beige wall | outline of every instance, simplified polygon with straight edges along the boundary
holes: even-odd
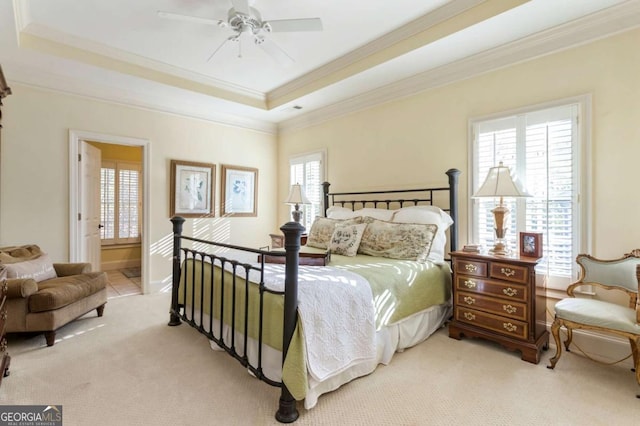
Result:
[[[446,183],[445,171],[452,167],[462,169],[461,182],[460,244],[465,243],[467,234],[468,120],[472,118],[526,106],[584,94],[591,94],[593,99],[592,144],[592,186],[593,222],[590,228],[593,239],[593,254],[604,257],[616,257],[640,245],[640,228],[636,216],[640,209],[640,197],[636,188],[640,149],[640,31],[635,30],[586,45],[500,70],[443,87],[419,93],[412,97],[381,105],[301,130],[280,135],[280,157],[279,192],[286,195],[288,180],[287,162],[290,155],[326,148],[328,153],[328,178],[334,190],[378,188]],[[281,205],[278,216],[281,222],[288,218],[287,207]]]
[[[171,271],[171,224],[169,220],[169,165],[171,159],[199,161],[218,164],[216,184],[216,206],[219,206],[219,165],[223,163],[259,168],[258,218],[222,218],[186,221],[185,232],[190,232],[196,227],[204,239],[215,233],[226,240],[233,234],[233,242],[257,247],[269,243],[268,233],[274,228],[276,212],[272,202],[276,194],[276,136],[213,123],[113,104],[12,84],[13,94],[4,100],[3,115],[2,158],[0,198],[0,245],[37,242],[56,262],[69,259],[69,128],[111,135],[124,136],[149,140],[150,156],[149,182],[150,188],[150,251],[149,280],[153,283],[169,283]]]

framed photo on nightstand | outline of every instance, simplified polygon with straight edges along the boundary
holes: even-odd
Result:
[[[532,232],[520,232],[520,256],[526,257],[539,258],[543,257],[542,233]]]

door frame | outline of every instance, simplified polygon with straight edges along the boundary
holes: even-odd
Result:
[[[143,158],[142,170],[143,178],[142,198],[143,222],[141,232],[141,272],[142,294],[149,294],[149,250],[150,244],[149,240],[150,232],[150,191],[149,187],[150,177],[150,140],[144,139],[105,134],[75,129],[69,129],[69,262],[79,262],[82,258],[78,216],[79,212],[80,200],[79,164],[78,159],[80,142],[84,140],[110,144],[137,146],[142,148]]]

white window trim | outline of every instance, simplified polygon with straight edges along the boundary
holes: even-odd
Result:
[[[320,184],[327,180],[327,148],[319,150],[293,155],[289,158],[289,168],[288,172],[290,181],[291,178],[291,167],[296,164],[299,164],[319,159],[321,163],[321,180]],[[323,205],[323,195],[321,190],[320,195],[320,214],[324,216]],[[289,186],[287,186],[287,192],[292,184],[299,183],[297,182],[289,182]],[[311,224],[308,224],[307,231],[309,231]],[[291,206],[291,211],[293,211],[293,206]]]
[[[569,104],[578,104],[579,108],[577,128],[579,142],[577,147],[580,171],[580,178],[577,186],[578,188],[577,200],[580,213],[578,220],[577,228],[580,236],[579,253],[592,253],[592,191],[592,94],[585,94],[522,107],[482,116],[471,117],[468,121],[468,162],[467,185],[469,202],[467,212],[467,241],[471,241],[474,231],[474,221],[471,196],[471,192],[474,187],[473,159],[474,153],[474,123],[481,121],[494,120],[504,117],[528,113]],[[571,282],[577,279],[577,269],[575,267]],[[548,280],[544,279],[542,283],[537,283],[547,288]]]

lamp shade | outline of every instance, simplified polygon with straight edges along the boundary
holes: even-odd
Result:
[[[490,169],[484,182],[472,197],[474,198],[481,197],[530,197],[531,195],[525,190],[517,179],[512,176],[509,167],[505,166],[500,161],[499,165],[491,168]]]
[[[307,198],[304,193],[300,184],[295,184],[291,186],[289,195],[285,203],[294,205],[297,204],[312,204]]]

